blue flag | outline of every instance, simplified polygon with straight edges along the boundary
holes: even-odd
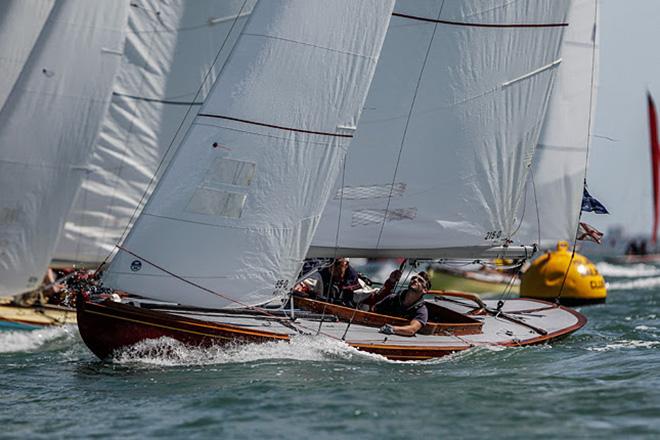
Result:
[[[605,206],[592,196],[589,193],[584,186],[583,193],[583,198],[582,200],[581,211],[586,212],[592,212],[598,214],[609,214],[609,213]]]

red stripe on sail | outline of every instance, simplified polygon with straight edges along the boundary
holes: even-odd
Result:
[[[652,171],[653,193],[654,212],[652,236],[652,242],[655,246],[657,235],[659,212],[660,207],[658,198],[660,186],[658,173],[660,164],[660,146],[658,140],[657,118],[656,111],[653,99],[647,91],[648,111],[649,122]]]

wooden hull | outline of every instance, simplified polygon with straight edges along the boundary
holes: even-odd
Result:
[[[193,319],[184,319],[175,315],[138,308],[124,304],[107,301],[100,303],[86,302],[78,298],[77,314],[79,331],[83,340],[93,353],[102,359],[109,357],[114,351],[128,347],[145,340],[170,337],[192,346],[224,345],[246,343],[255,343],[289,339],[288,335],[269,332],[248,331],[236,326],[205,322]]]
[[[0,329],[5,330],[32,330],[42,328],[48,326],[59,325],[76,324],[76,313],[75,309],[61,306],[32,306],[26,307],[7,304],[2,304],[0,307]]]
[[[229,345],[283,341],[287,341],[299,333],[316,334],[316,329],[322,327],[322,334],[340,340],[359,350],[380,355],[393,360],[421,360],[435,358],[482,345],[517,346],[545,343],[567,335],[582,327],[586,322],[586,318],[575,311],[539,301],[525,300],[510,300],[507,313],[527,314],[533,317],[545,312],[562,314],[563,323],[550,331],[536,332],[530,330],[533,326],[516,324],[515,320],[507,323],[505,319],[479,316],[480,323],[484,324],[484,333],[461,335],[455,330],[447,329],[446,334],[417,335],[413,338],[379,334],[376,328],[343,321],[323,322],[296,318],[296,330],[282,318],[251,315],[223,315],[222,321],[193,318],[181,312],[173,313],[106,301],[99,303],[78,300],[78,324],[84,343],[101,359],[109,358],[116,350],[124,349],[144,340],[170,337],[191,346]],[[457,310],[474,310],[476,305],[461,300],[453,303]],[[356,313],[353,309],[332,305],[343,310],[334,310],[335,316],[338,312],[348,314]],[[278,332],[262,330],[261,327],[278,328]],[[500,335],[507,333],[507,328],[512,335],[503,339]],[[518,309],[515,301],[525,302]],[[461,327],[454,322],[453,327]]]

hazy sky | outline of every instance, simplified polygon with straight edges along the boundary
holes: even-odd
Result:
[[[587,179],[591,193],[607,206],[610,216],[589,214],[582,216],[584,220],[605,232],[609,225],[621,224],[627,234],[649,234],[652,226],[652,200],[651,173],[645,93],[650,90],[656,101],[656,106],[660,109],[660,0],[600,0],[600,67],[597,102]]]

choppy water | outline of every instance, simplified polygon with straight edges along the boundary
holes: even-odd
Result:
[[[353,437],[381,439],[434,438],[660,438],[660,267],[646,265],[617,266],[600,263],[599,268],[606,276],[610,288],[607,304],[580,308],[590,321],[583,330],[551,346],[497,349],[477,349],[435,361],[402,364],[356,351],[337,342],[314,337],[302,338],[290,344],[280,343],[241,347],[230,351],[186,349],[172,340],[142,345],[111,364],[98,361],[85,347],[74,328],[0,333],[0,366],[2,370],[0,438],[65,438],[111,437],[134,438],[302,438],[329,439]]]

